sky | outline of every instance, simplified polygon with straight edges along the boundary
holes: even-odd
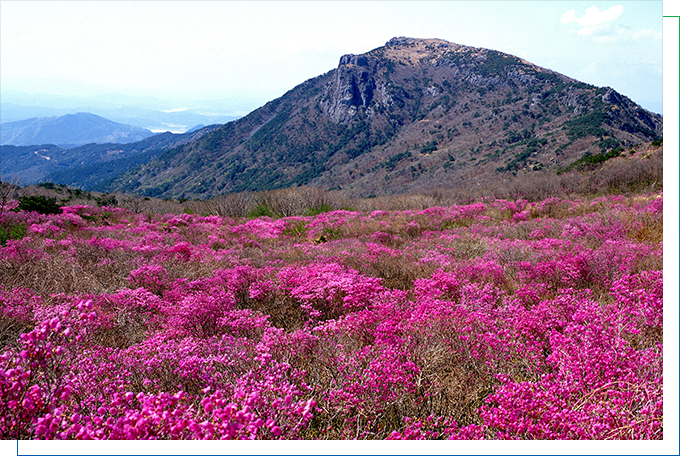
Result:
[[[175,109],[188,100],[213,99],[244,99],[254,109],[306,80],[334,69],[343,54],[360,54],[384,45],[391,37],[439,38],[460,44],[507,52],[579,80],[599,86],[610,86],[652,111],[662,112],[662,1],[333,1],[264,2],[246,1],[28,1],[0,0],[0,78],[2,90],[67,95],[89,95],[116,93],[132,96],[150,96],[171,101]]]

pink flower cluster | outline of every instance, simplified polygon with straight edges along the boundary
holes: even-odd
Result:
[[[317,216],[236,220],[217,217],[133,214],[121,209],[73,206],[54,216],[10,211],[0,215],[0,224],[25,224],[27,235],[0,248],[0,349],[0,439],[442,439],[663,439],[663,300],[662,243],[655,235],[662,225],[663,200],[660,194],[644,198],[604,197],[592,200],[496,201],[415,211],[329,212]],[[49,275],[65,270],[76,271],[81,280],[70,289]],[[41,268],[40,280],[28,280],[30,267]]]

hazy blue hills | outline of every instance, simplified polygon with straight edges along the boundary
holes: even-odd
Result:
[[[89,112],[113,121],[146,129],[156,132],[170,131],[176,133],[184,132],[193,126],[201,124],[205,125],[222,124],[234,120],[260,106],[260,102],[231,99],[189,100],[162,100],[151,97],[134,97],[117,94],[86,96],[51,95],[38,93],[32,94],[8,89],[3,86],[0,95],[0,123],[12,122],[37,117],[55,117],[78,112]]]
[[[149,137],[155,134],[148,130],[115,122],[91,113],[80,112],[75,114],[69,114],[57,117],[41,117],[18,121],[4,123],[0,124],[0,144],[4,145],[25,146],[40,144],[52,144],[66,148],[95,143],[127,143],[139,141]]]
[[[216,129],[220,125],[210,125],[197,131],[181,134],[175,134],[168,132],[157,134],[136,142],[124,144],[90,144],[68,149],[51,144],[24,146],[0,145],[0,173],[5,180],[18,180],[23,184],[31,184],[43,181],[68,184],[84,188],[94,186],[100,181],[105,180],[130,168],[147,162],[165,150],[196,140],[205,134]]]
[[[187,130],[186,133],[189,133],[200,130],[200,129],[205,127],[205,125],[201,124],[199,124]]]

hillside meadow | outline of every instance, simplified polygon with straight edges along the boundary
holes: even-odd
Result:
[[[663,193],[657,191],[645,194],[552,198],[535,201],[487,198],[477,202],[412,210],[333,210],[305,216],[230,216],[137,212],[113,206],[70,205],[50,215],[20,209],[18,200],[7,200],[0,218],[3,236],[0,255],[0,439],[663,439]]]

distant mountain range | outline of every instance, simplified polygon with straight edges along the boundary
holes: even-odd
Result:
[[[42,179],[102,191],[119,191],[159,197],[206,198],[227,192],[274,189],[298,185],[311,185],[326,189],[343,189],[357,197],[469,185],[477,186],[541,170],[556,171],[590,155],[604,154],[663,137],[662,116],[645,110],[612,88],[589,85],[499,51],[465,46],[435,39],[398,38],[365,54],[342,56],[337,68],[301,84],[238,120],[201,130],[175,144],[147,148],[135,146],[134,152],[121,146],[97,153],[88,148],[92,160],[86,163],[71,152],[25,151],[23,156],[46,165],[44,155],[60,163],[59,172],[44,173]],[[117,159],[116,150],[129,154]]]
[[[6,145],[25,146],[39,144],[52,144],[62,147],[73,147],[93,143],[127,143],[139,141],[154,135],[151,131],[136,127],[115,122],[91,113],[80,112],[57,117],[44,117],[4,123],[0,124],[0,145]]]
[[[132,97],[116,94],[93,96],[67,96],[25,93],[11,90],[3,90],[0,105],[0,122],[5,123],[37,117],[56,117],[77,112],[89,112],[117,122],[159,132],[170,131],[174,133],[181,133],[199,124],[207,125],[222,124],[238,118],[258,106],[237,99],[180,101],[161,100],[150,97]]]
[[[67,149],[51,144],[24,146],[0,145],[0,173],[4,179],[18,179],[21,184],[30,184],[43,181],[67,184],[89,189],[106,180],[116,176],[127,170],[149,161],[158,156],[165,150],[196,140],[201,136],[219,127],[219,125],[213,125],[182,134],[174,134],[169,132],[157,134],[138,142],[123,144],[89,144]]]

